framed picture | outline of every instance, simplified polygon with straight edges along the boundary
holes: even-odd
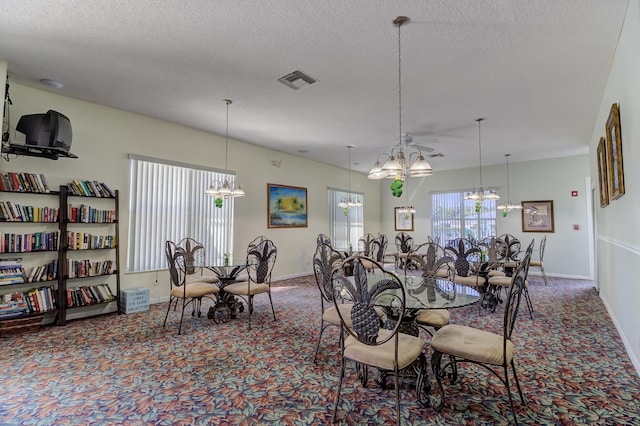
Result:
[[[401,207],[394,207],[395,231],[414,231],[414,214],[400,211]]]
[[[606,142],[604,137],[601,137],[597,149],[598,176],[600,199],[600,206],[605,207],[609,204],[608,185],[607,163],[606,146]]]
[[[606,133],[608,178],[609,188],[608,194],[610,199],[614,200],[622,196],[625,192],[624,181],[622,148],[620,120],[618,105],[614,103],[611,108],[610,114],[606,123]]]
[[[547,232],[554,233],[553,203],[552,199],[543,201],[522,201],[522,232]]]
[[[267,186],[267,212],[268,228],[287,228],[308,227],[307,204],[307,188],[282,185],[268,183]]]

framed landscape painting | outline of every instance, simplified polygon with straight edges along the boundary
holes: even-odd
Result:
[[[603,207],[609,205],[607,163],[606,146],[605,137],[601,137],[597,149],[598,177],[600,197],[600,206]]]
[[[611,108],[610,114],[606,123],[607,158],[609,191],[610,200],[614,200],[622,196],[625,192],[624,179],[622,147],[620,121],[618,104],[614,103]]]
[[[268,228],[289,228],[308,227],[307,208],[307,188],[267,183],[267,196],[268,210],[267,214]]]
[[[553,203],[552,199],[543,201],[522,201],[522,232],[547,232],[554,233]]]

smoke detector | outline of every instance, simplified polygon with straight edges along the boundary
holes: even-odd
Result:
[[[308,86],[317,82],[318,80],[299,70],[296,70],[288,74],[277,79],[277,81],[292,89],[296,91],[300,89]]]

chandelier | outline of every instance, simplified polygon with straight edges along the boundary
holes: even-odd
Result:
[[[506,217],[509,211],[515,209],[521,209],[523,208],[520,203],[512,202],[510,198],[510,194],[509,171],[509,158],[510,154],[505,154],[507,165],[507,202],[499,204],[497,207],[498,210],[502,210],[503,217]]]
[[[349,167],[348,165],[349,173],[348,179],[349,183],[349,189],[348,198],[342,198],[337,205],[339,207],[345,209],[345,216],[346,214],[346,209],[357,207],[359,207],[363,205],[361,201],[356,197],[352,198],[351,187],[351,149],[356,145],[348,145],[348,157]]]
[[[475,201],[475,211],[479,213],[484,200],[497,200],[500,198],[493,188],[484,189],[482,179],[482,161],[481,138],[481,123],[485,118],[479,118],[475,120],[478,122],[478,135],[479,157],[479,179],[480,187],[472,189],[472,192],[466,193],[464,197],[465,200],[471,200]]]
[[[393,179],[391,186],[392,195],[398,197],[402,196],[402,191],[403,183],[407,176],[418,177],[424,177],[432,175],[433,171],[431,166],[425,159],[420,149],[415,146],[415,150],[405,154],[404,149],[408,149],[403,137],[402,126],[402,82],[401,78],[402,74],[401,69],[401,26],[408,22],[410,19],[404,16],[399,16],[393,20],[393,25],[398,28],[398,95],[399,141],[389,154],[384,153],[379,155],[373,167],[368,174],[368,179],[381,179],[386,178]],[[386,156],[387,160],[382,165],[380,161],[381,156]]]
[[[229,198],[242,197],[246,194],[238,184],[237,186],[235,181],[229,182],[226,177],[222,182],[215,180],[217,181],[212,182],[209,188],[205,192],[206,195],[210,195],[215,197],[215,206],[221,208],[223,204],[223,198]],[[225,144],[225,170],[228,170],[228,145],[229,111],[229,105],[233,102],[227,98],[222,101],[226,104],[226,121]]]

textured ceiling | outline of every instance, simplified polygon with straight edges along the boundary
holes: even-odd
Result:
[[[398,98],[398,32],[391,22],[398,15],[409,16],[410,22],[402,27],[402,131],[412,133],[417,144],[430,146],[445,157],[429,159],[435,171],[478,165],[476,117],[486,117],[482,125],[483,164],[502,164],[508,152],[513,162],[586,153],[629,0],[428,0],[312,0],[184,0],[92,0],[74,1],[4,0],[0,2],[0,58],[7,61],[12,81],[50,91],[38,81],[45,77],[65,84],[57,93],[224,134],[226,98],[230,98],[229,133],[233,138],[347,168],[346,146],[353,143],[352,160],[357,170],[368,171],[378,153],[399,141]],[[275,80],[297,68],[318,79],[317,83],[294,92]]]

